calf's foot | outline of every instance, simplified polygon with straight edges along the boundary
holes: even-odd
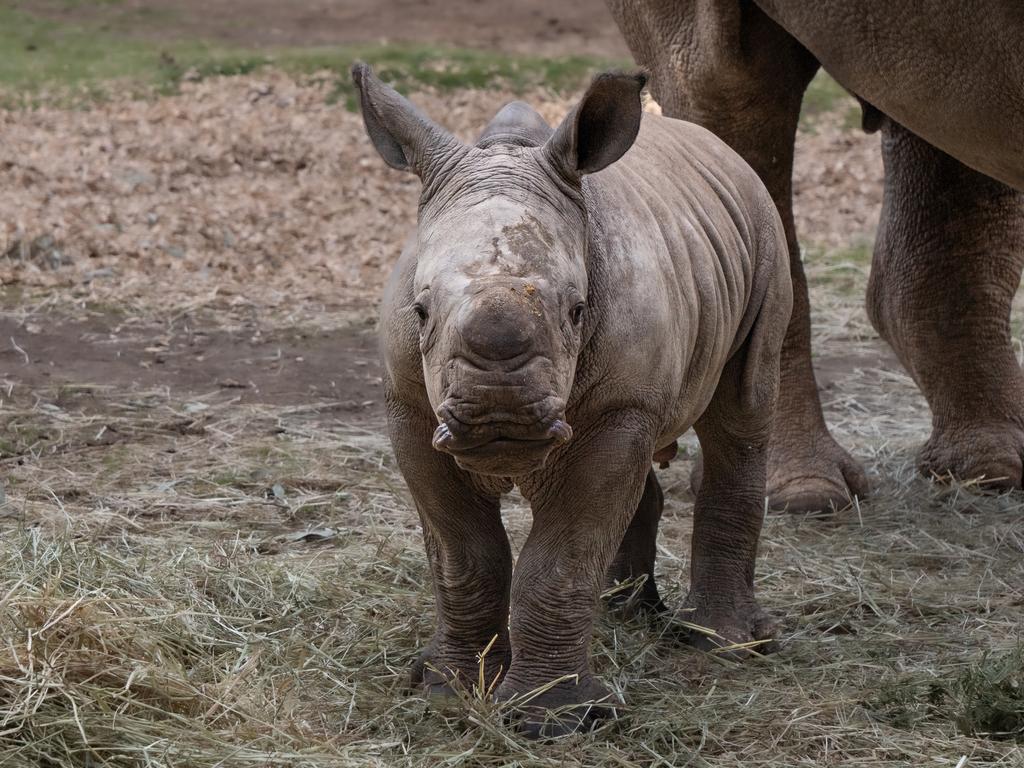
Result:
[[[511,653],[507,643],[495,643],[488,648],[482,648],[475,658],[465,655],[457,656],[439,651],[442,645],[435,640],[423,650],[411,668],[410,683],[413,688],[421,691],[426,698],[439,701],[458,697],[460,692],[475,692],[482,696],[497,688],[509,666]]]
[[[775,652],[779,648],[774,638],[777,633],[777,625],[773,617],[761,608],[751,592],[744,589],[740,595],[725,599],[726,595],[693,588],[683,606],[675,615],[675,621],[686,629],[683,636],[687,643],[703,651],[737,660]]]
[[[615,717],[620,703],[615,695],[594,677],[588,675],[561,681],[550,687],[540,686],[533,688],[506,679],[497,690],[496,700],[510,703],[510,719],[521,733],[531,738],[555,738],[577,732],[589,730],[602,720]]]

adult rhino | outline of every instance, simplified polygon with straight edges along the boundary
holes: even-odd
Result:
[[[886,189],[866,300],[869,317],[920,386],[933,412],[933,430],[918,459],[924,474],[983,479],[994,488],[1021,488],[1024,447],[1024,378],[1012,350],[1009,320],[1011,301],[1024,269],[1024,20],[1024,4],[1016,0],[917,0],[910,2],[876,0],[606,0],[638,62],[652,73],[651,90],[666,114],[697,122],[723,138],[757,170],[776,202],[786,228],[794,287],[794,310],[783,353],[779,417],[770,447],[768,487],[773,506],[804,510],[840,506],[869,489],[862,468],[831,437],[824,422],[810,359],[809,301],[792,214],[791,181],[794,140],[804,90],[820,65],[863,102],[865,130],[881,129]]]
[[[416,231],[397,263],[382,306],[385,392],[391,440],[421,519],[436,598],[437,628],[412,677],[428,694],[449,695],[454,683],[495,685],[498,699],[525,701],[527,733],[557,733],[578,728],[615,705],[589,668],[590,631],[597,598],[606,582],[646,576],[641,598],[659,607],[652,571],[662,496],[650,459],[693,425],[705,453],[704,481],[696,499],[687,621],[712,629],[719,646],[766,639],[772,626],[753,596],[754,563],[763,510],[767,442],[778,388],[778,357],[792,305],[784,232],[774,204],[755,172],[719,139],[696,125],[641,113],[642,76],[599,75],[573,111],[554,131],[527,104],[511,103],[497,115],[473,146],[465,145],[375,78],[364,64],[353,68],[368,136],[389,166],[417,173],[423,183]],[[514,569],[498,501],[515,483],[532,506],[534,524]],[[545,724],[545,711],[563,707],[560,717]]]

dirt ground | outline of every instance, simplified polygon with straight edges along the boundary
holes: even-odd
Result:
[[[802,126],[796,160],[796,212],[812,289],[814,355],[826,416],[837,438],[867,467],[874,496],[827,519],[768,515],[757,569],[760,600],[780,621],[784,646],[777,656],[741,666],[679,646],[666,623],[648,626],[601,613],[593,646],[595,669],[628,704],[621,719],[556,745],[539,745],[513,737],[486,696],[469,693],[453,712],[438,712],[404,689],[407,670],[432,631],[432,596],[417,520],[385,439],[375,321],[379,293],[415,217],[417,181],[384,167],[364,136],[359,117],[331,98],[332,80],[265,72],[184,84],[180,94],[140,101],[124,95],[82,110],[50,106],[0,112],[0,639],[0,765],[7,766],[545,766],[1005,766],[1024,766],[1016,716],[1024,717],[1021,612],[1024,602],[1024,504],[1019,494],[987,495],[971,484],[935,485],[916,475],[913,456],[931,428],[925,401],[865,319],[863,297],[882,190],[878,139],[848,128],[844,105]],[[325,42],[380,36],[535,51],[622,53],[600,0],[552,4],[448,4],[237,0],[88,3],[33,0],[46,13],[137,25],[139,8],[165,13],[164,35],[214,34],[248,43]],[[658,576],[671,606],[685,599],[693,507],[688,478],[697,443],[690,435],[679,460],[660,474],[667,501],[659,542]],[[412,92],[413,101],[466,139],[474,137],[510,92]],[[516,550],[529,532],[529,512],[513,493],[502,512]],[[564,115],[573,98],[539,89],[524,95],[552,122]]]
[[[134,325],[126,327],[108,315],[77,322],[54,320],[43,325],[19,323],[0,316],[0,337],[8,342],[0,351],[0,366],[20,392],[92,382],[127,390],[161,387],[180,395],[229,390],[240,403],[259,402],[281,405],[294,405],[321,399],[332,399],[340,411],[350,411],[353,419],[365,415],[379,421],[381,415],[380,370],[377,336],[372,327],[353,325],[332,332],[279,329],[240,328],[235,330],[195,327],[186,322],[156,327]]]

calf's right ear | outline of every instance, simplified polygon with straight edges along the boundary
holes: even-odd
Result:
[[[378,152],[388,165],[399,170],[411,170],[422,178],[428,176],[440,160],[449,157],[463,145],[449,132],[432,121],[396,91],[379,80],[368,65],[357,61],[351,69],[353,80],[359,93],[363,120],[368,135]]]

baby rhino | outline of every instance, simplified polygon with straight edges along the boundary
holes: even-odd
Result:
[[[756,174],[724,143],[696,125],[641,112],[641,75],[601,74],[554,131],[530,106],[516,102],[503,107],[473,146],[460,142],[359,64],[352,69],[369,138],[390,167],[415,172],[422,182],[417,228],[396,266],[383,302],[384,382],[391,440],[421,520],[436,595],[437,629],[413,672],[413,680],[434,696],[480,680],[500,699],[520,701],[520,725],[528,734],[556,734],[583,727],[616,705],[590,668],[589,645],[596,603],[604,585],[646,575],[640,598],[660,608],[652,574],[662,494],[651,464],[693,426],[702,446],[703,472],[694,512],[690,592],[679,616],[716,632],[717,645],[767,639],[772,629],[753,594],[754,564],[764,505],[767,443],[779,384],[779,354],[792,303],[786,243],[776,208]],[[532,507],[533,526],[514,567],[498,499],[516,485]]]

